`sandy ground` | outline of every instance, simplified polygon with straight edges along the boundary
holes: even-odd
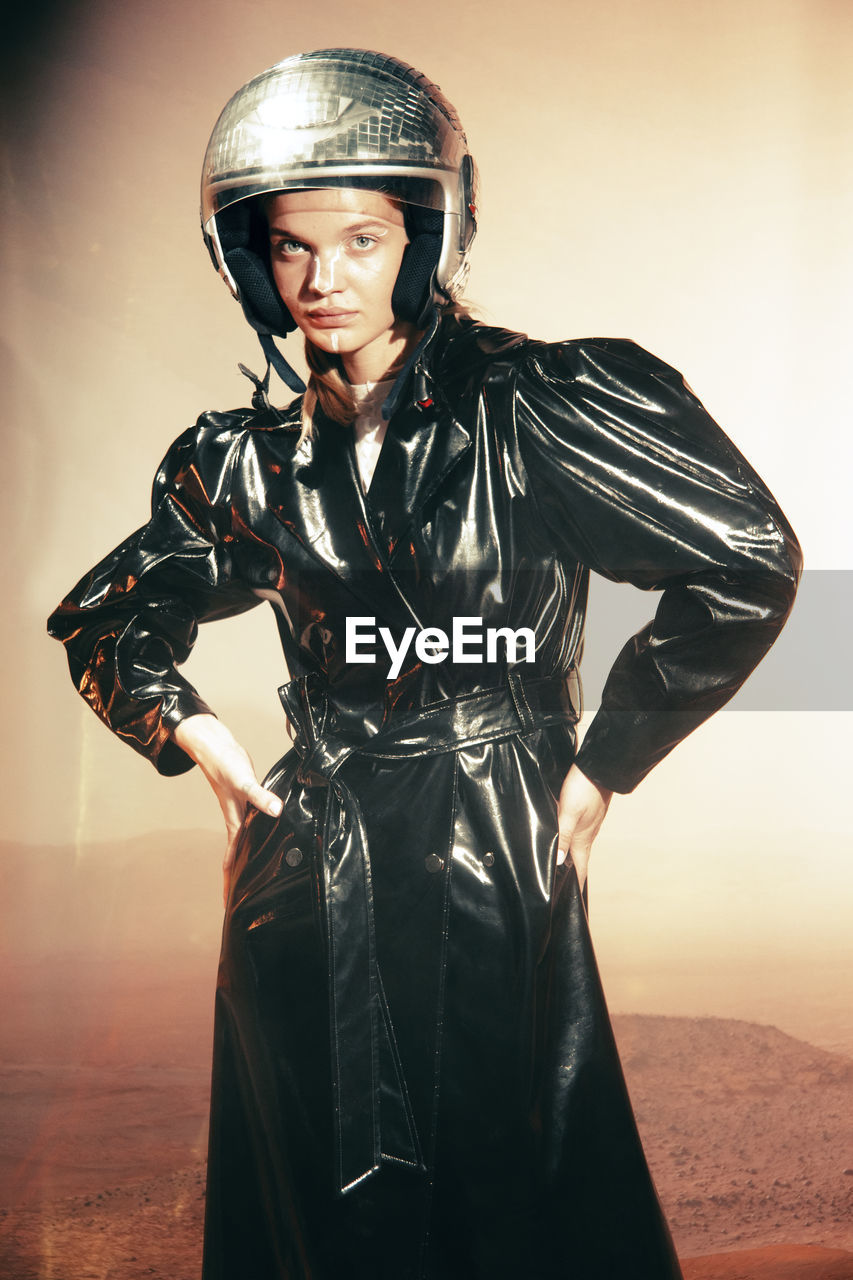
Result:
[[[623,1015],[614,1019],[623,1062],[644,1143],[681,1255],[792,1242],[853,1249],[853,1061],[798,1041],[773,1028],[733,1020],[665,1018]]]
[[[853,1061],[804,1044],[772,1028],[734,1021],[621,1015],[614,1020],[642,1134],[688,1280],[853,1280]],[[8,1132],[2,1165],[5,1207],[0,1212],[0,1273],[9,1280],[196,1280],[199,1267],[204,1174],[203,1153],[207,1076],[202,1065],[158,1065],[77,1068],[7,1067],[0,1076]],[[201,1054],[196,1028],[184,1030]]]
[[[214,903],[189,903],[175,892],[154,912],[136,872],[137,855],[130,849],[118,852],[108,876],[98,861],[92,873],[62,882],[57,862],[31,863],[25,882],[0,884],[1,934],[9,941],[3,971],[0,1065],[0,1276],[5,1280],[198,1280],[200,1259],[212,993],[216,948]],[[688,1280],[853,1280],[853,1059],[748,1020],[621,1014],[613,1019],[643,1140]],[[107,906],[99,918],[88,909],[96,892]],[[146,872],[155,884],[164,873],[160,858]],[[45,906],[48,881],[54,886],[49,911]]]
[[[201,1258],[200,1238],[203,1203],[203,1168],[199,1166],[90,1197],[75,1197],[14,1215],[3,1210],[4,1239],[0,1262],[8,1280],[197,1280]],[[682,1259],[685,1280],[850,1280],[853,1275],[853,1253],[845,1250],[801,1245],[780,1245]]]

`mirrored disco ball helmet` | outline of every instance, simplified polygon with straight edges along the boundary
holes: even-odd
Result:
[[[404,203],[409,239],[391,302],[398,317],[423,325],[437,300],[458,297],[467,278],[467,255],[475,233],[476,170],[456,111],[437,87],[415,69],[394,58],[376,52],[350,49],[327,49],[289,57],[246,83],[229,101],[216,123],[205,154],[201,187],[201,226],[213,261],[269,352],[270,335],[284,335],[296,326],[274,287],[269,266],[267,226],[259,196],[278,191],[346,186],[378,191]]]

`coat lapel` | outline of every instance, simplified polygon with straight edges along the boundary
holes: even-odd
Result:
[[[382,618],[392,626],[427,625],[414,612],[390,568],[395,553],[415,519],[471,446],[472,430],[451,413],[438,386],[430,386],[431,404],[426,408],[411,402],[393,414],[367,496],[363,494],[356,464],[352,431],[319,416],[314,438],[293,451],[292,442],[280,451],[273,433],[267,439],[269,475],[267,505],[282,526],[365,603],[364,614]]]
[[[421,628],[426,624],[413,612],[390,571],[384,540],[366,503],[357,472],[350,429],[322,419],[317,422],[314,439],[293,450],[292,441],[270,434],[259,448],[259,475],[254,478],[255,489],[260,481],[265,491],[267,509],[280,525],[309,554],[343,583],[354,602],[348,612],[376,617],[381,624],[400,630],[413,624]]]
[[[367,496],[367,513],[384,556],[390,561],[413,522],[450,472],[471,447],[471,432],[449,412],[436,391],[434,401],[427,411],[414,404],[399,410],[390,423]]]

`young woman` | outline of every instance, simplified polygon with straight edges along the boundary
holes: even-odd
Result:
[[[272,337],[301,329],[312,373],[307,392],[282,412],[267,402],[268,369],[246,411],[206,414],[171,448],[156,478],[151,520],[81,582],[51,618],[81,692],[108,725],[168,775],[201,765],[227,820],[226,914],[218,988],[204,1275],[207,1280],[614,1280],[671,1280],[680,1274],[631,1113],[591,947],[582,892],[590,850],[614,790],[629,792],[676,743],[731,696],[773,642],[792,604],[799,566],[797,542],[771,495],[672,369],[627,341],[593,340],[548,345],[474,323],[456,301],[475,227],[475,170],[454,108],[418,71],[377,53],[331,49],[288,59],[244,86],[226,107],[210,140],[202,187],[206,242],[276,368],[298,386]],[[264,601],[272,603],[292,681],[280,691],[296,744],[261,784],[243,750],[179,673],[199,623]],[[663,593],[654,621],[624,646],[578,752],[578,670],[589,569]]]

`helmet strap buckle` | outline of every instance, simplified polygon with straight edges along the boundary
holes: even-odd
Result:
[[[271,367],[269,360],[267,360],[265,375],[262,379],[241,362],[238,362],[238,368],[241,373],[254,384],[255,388],[251,401],[252,407],[258,411],[269,410],[271,407],[268,395]]]

